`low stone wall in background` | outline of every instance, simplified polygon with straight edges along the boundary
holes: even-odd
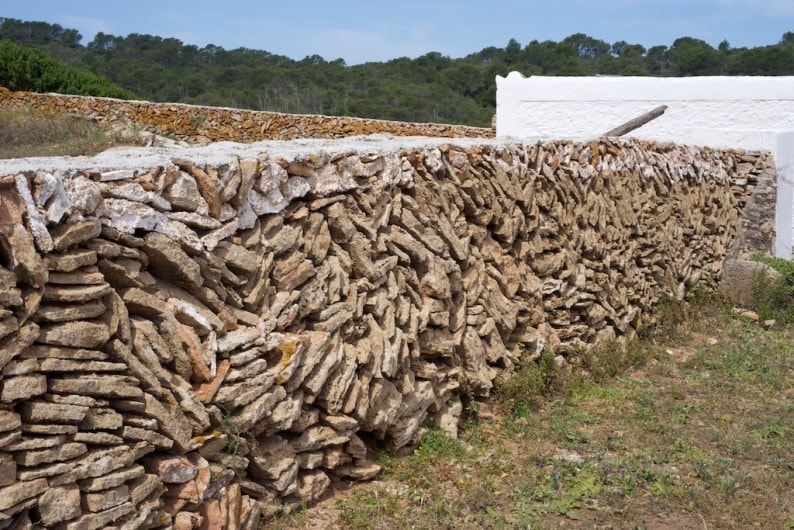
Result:
[[[220,141],[227,141],[247,143],[266,140],[287,140],[303,138],[331,139],[362,135],[383,134],[398,136],[413,136],[463,138],[493,138],[493,129],[456,125],[412,123],[362,118],[291,114],[169,103],[158,103],[54,94],[43,94],[27,92],[11,92],[0,86],[0,109],[23,104],[45,112],[86,116],[103,123],[140,127],[157,134],[191,142],[206,143]]]
[[[332,477],[369,480],[380,471],[371,449],[412,447],[431,424],[455,434],[465,401],[490,394],[497,376],[551,348],[562,360],[596,341],[631,335],[647,321],[647,309],[662,297],[681,297],[698,282],[718,275],[746,202],[764,166],[763,159],[742,153],[614,140],[581,144],[554,142],[532,145],[443,146],[379,152],[376,141],[361,151],[322,151],[291,158],[272,151],[208,166],[188,159],[134,169],[96,170],[88,159],[83,170],[0,172],[0,528],[29,523],[61,528],[257,528],[261,517],[317,499],[328,489]]]

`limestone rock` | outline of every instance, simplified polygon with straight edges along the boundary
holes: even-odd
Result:
[[[220,242],[215,250],[215,254],[226,262],[227,265],[233,270],[244,273],[251,273],[255,271],[259,258],[257,254],[246,249],[242,246],[225,242]]]
[[[145,242],[143,250],[149,258],[149,270],[158,277],[167,280],[172,281],[178,285],[194,291],[200,287],[203,282],[199,265],[194,261],[171,239],[161,234],[154,232],[149,234],[144,238]]]
[[[179,172],[172,184],[164,190],[163,197],[169,201],[173,207],[191,211],[196,211],[204,200],[202,198],[195,180],[189,175],[183,172]]]
[[[38,341],[50,345],[83,348],[94,348],[102,346],[109,340],[110,336],[109,330],[106,325],[88,321],[71,321],[62,323],[42,325],[39,332]]]
[[[158,477],[154,475],[142,475],[129,481],[128,483],[130,495],[130,499],[133,504],[138,505],[154,492],[162,488],[162,484]]]
[[[130,503],[128,502],[98,513],[91,513],[82,515],[81,517],[65,525],[66,530],[75,530],[94,529],[104,527],[128,514],[132,513],[136,507]]]
[[[18,409],[22,418],[27,422],[32,423],[80,423],[85,417],[88,410],[87,406],[72,405],[51,403],[40,401],[27,401],[19,404]]]
[[[178,512],[174,518],[174,530],[192,530],[200,528],[204,520],[202,516],[197,513],[187,512]]]
[[[214,401],[227,407],[233,408],[237,408],[245,406],[261,396],[271,388],[275,381],[275,375],[271,372],[264,372],[239,383],[228,385],[222,385],[215,397]]]
[[[30,374],[13,377],[6,377],[2,382],[2,389],[0,392],[0,401],[5,402],[12,402],[18,400],[26,400],[39,395],[44,394],[47,390],[47,381],[45,375],[35,374]]]
[[[56,171],[56,175],[41,171],[38,171],[34,178],[35,189],[34,196],[37,206],[45,208],[45,215],[47,223],[56,223],[60,222],[64,215],[69,212],[71,206],[65,191],[62,180]]]
[[[259,329],[252,327],[243,327],[228,333],[219,339],[218,346],[218,352],[223,353],[230,352],[252,343],[261,338],[261,332]]]
[[[56,448],[35,450],[21,451],[15,452],[14,458],[18,465],[30,467],[53,462],[66,461],[70,460],[84,454],[87,450],[86,445],[81,443],[66,443]]]
[[[27,323],[16,332],[11,334],[0,340],[0,369],[4,368],[13,358],[29,350],[34,341],[38,338],[40,331],[39,326],[34,323]]]
[[[101,203],[102,199],[101,192],[96,184],[84,176],[79,175],[73,178],[66,179],[63,183],[66,195],[69,201],[73,215],[82,216],[93,215]]]
[[[37,317],[46,322],[65,322],[77,320],[83,320],[95,318],[104,314],[107,308],[100,300],[89,300],[78,305],[74,304],[49,304],[41,305],[36,313]]]
[[[250,457],[250,473],[255,477],[275,480],[294,466],[296,453],[291,445],[281,437],[275,435],[259,440],[256,446]]]
[[[274,283],[280,290],[289,292],[305,282],[315,274],[315,269],[313,264],[300,253],[294,253],[289,259],[279,263],[273,272]]]
[[[345,443],[349,440],[349,436],[339,435],[334,429],[324,426],[312,426],[305,430],[297,439],[292,441],[291,444],[296,452],[313,451],[331,445],[337,445]]]
[[[0,248],[10,259],[9,267],[14,270],[18,278],[35,288],[43,286],[48,277],[48,272],[43,261],[34,247],[33,240],[22,225],[7,225],[0,227]]]
[[[6,453],[0,453],[0,487],[11,485],[17,480],[17,466],[12,456]]]
[[[104,205],[105,215],[104,222],[115,229],[125,234],[133,234],[137,230],[153,231],[164,216],[161,213],[147,205],[123,199],[104,199]]]
[[[143,461],[146,471],[157,475],[162,482],[178,484],[185,483],[195,478],[198,471],[197,467],[186,457],[182,456],[158,456],[148,458]]]
[[[46,221],[32,197],[27,179],[25,175],[19,174],[14,179],[18,193],[26,208],[27,212],[27,223],[31,232],[37,248],[41,251],[45,253],[52,251],[53,245],[51,237],[46,228]]]
[[[51,486],[63,485],[84,479],[100,477],[114,471],[128,466],[141,457],[152,450],[142,442],[132,447],[123,445],[106,449],[94,449],[73,462],[69,471],[49,480]]]
[[[373,479],[381,472],[381,466],[374,462],[368,461],[363,461],[358,463],[342,466],[334,469],[334,473],[340,476],[347,478],[364,481]]]
[[[127,308],[130,313],[143,316],[149,318],[155,318],[161,316],[166,310],[166,303],[153,295],[136,287],[132,287],[120,291],[121,297]]]
[[[330,485],[330,479],[323,471],[317,470],[300,475],[297,496],[301,502],[313,502],[321,498]]]
[[[19,503],[25,500],[42,494],[48,489],[48,483],[47,479],[43,478],[24,482],[23,481],[17,482],[11,485],[0,488],[0,510],[6,510]]]
[[[18,321],[16,317],[11,316],[0,320],[0,340],[15,332],[19,329]]]
[[[87,478],[78,481],[79,489],[84,492],[98,492],[114,488],[144,475],[146,470],[140,465],[137,464],[115,470],[94,478]]]
[[[69,273],[87,265],[93,265],[97,260],[97,256],[95,251],[86,249],[72,249],[65,252],[48,254],[45,260],[46,265],[49,270]]]
[[[252,428],[269,413],[273,406],[286,397],[286,392],[282,386],[275,386],[251,403],[243,408],[240,412],[233,415],[232,420],[239,430],[246,431]]]
[[[89,302],[104,297],[112,292],[110,285],[106,283],[95,285],[79,285],[81,286],[48,284],[44,290],[43,299],[45,301],[79,303]]]
[[[739,305],[750,305],[758,295],[761,289],[772,289],[782,281],[782,276],[779,272],[760,262],[740,259],[727,259],[723,265],[719,287],[720,291],[730,300]]]
[[[202,384],[195,388],[194,392],[196,396],[201,402],[206,404],[211,402],[217,393],[229,369],[230,365],[228,360],[224,360],[219,363],[216,374],[211,381]]]
[[[161,431],[174,441],[178,449],[185,449],[191,446],[190,442],[192,431],[190,424],[185,417],[181,410],[177,410],[177,408],[169,403],[162,403],[146,392],[144,395],[146,406],[145,411],[148,416],[157,419]]]
[[[99,236],[101,232],[101,225],[98,219],[92,219],[69,224],[62,224],[58,225],[50,231],[52,237],[54,250],[59,251],[64,251],[74,246]]]
[[[90,396],[110,398],[140,398],[144,394],[137,385],[138,381],[133,378],[116,375],[81,375],[65,376],[58,378],[51,378],[48,383],[50,391],[54,393],[85,395]]]
[[[124,442],[135,443],[141,441],[147,442],[150,445],[158,450],[170,450],[173,446],[173,441],[167,437],[160,434],[154,430],[143,428],[132,427],[127,425],[121,429],[121,436]]]
[[[86,413],[80,424],[81,430],[97,430],[101,429],[108,430],[115,430],[121,428],[123,424],[123,416],[113,409],[100,407],[91,407]]]

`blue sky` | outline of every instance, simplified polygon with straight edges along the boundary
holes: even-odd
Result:
[[[315,0],[303,1],[237,0],[116,1],[98,0],[9,0],[0,5],[0,17],[45,21],[80,30],[87,44],[98,31],[118,35],[140,33],[177,38],[188,44],[203,46],[210,43],[229,49],[244,47],[263,50],[297,59],[316,53],[329,60],[342,58],[350,65],[368,61],[383,61],[404,56],[413,58],[431,51],[459,58],[489,46],[504,47],[512,37],[524,45],[533,40],[560,40],[569,35],[580,32],[611,43],[622,40],[647,46],[672,44],[677,37],[686,36],[702,39],[716,47],[725,38],[734,47],[750,47],[777,43],[784,32],[794,31],[794,0],[552,0],[536,1],[504,0],[404,0],[385,2],[354,0]]]

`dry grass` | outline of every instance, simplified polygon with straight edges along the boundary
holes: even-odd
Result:
[[[109,128],[82,117],[38,113],[27,107],[16,107],[0,111],[0,159],[5,159],[42,156],[65,156],[92,155],[112,147],[126,145],[137,145],[138,141],[134,135]]]
[[[383,453],[384,474],[376,482],[350,487],[316,506],[268,523],[267,528],[439,529],[444,528],[612,528],[629,529],[794,528],[794,327],[766,330],[732,314],[721,300],[705,295],[687,309],[678,303],[667,306],[665,322],[626,349],[610,344],[583,359],[577,368],[567,373],[549,373],[553,364],[545,361],[523,368],[492,402],[479,403],[460,440],[453,440],[436,431],[429,432],[414,455],[400,459]]]

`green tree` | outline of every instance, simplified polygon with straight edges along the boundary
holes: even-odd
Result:
[[[741,50],[731,56],[726,67],[726,72],[731,75],[794,75],[794,46],[775,45],[775,46],[760,47],[747,50]]]
[[[671,57],[668,53],[668,48],[662,45],[650,47],[645,56],[646,69],[653,75],[670,75],[671,63]]]
[[[724,56],[704,41],[688,37],[676,39],[670,49],[666,52],[669,57],[672,68],[672,73],[677,76],[691,76],[712,75],[721,73],[724,62]]]
[[[582,33],[573,34],[559,42],[531,40],[524,48],[514,37],[503,47],[490,46],[462,58],[452,58],[434,51],[413,59],[405,57],[347,67],[342,59],[330,60],[314,53],[298,61],[265,51],[243,48],[228,50],[213,44],[200,47],[175,39],[142,34],[119,36],[99,33],[84,47],[79,32],[53,24],[0,18],[0,38],[40,50],[61,66],[44,66],[43,58],[12,53],[0,65],[8,84],[21,80],[18,85],[58,91],[104,90],[102,81],[89,82],[78,74],[59,71],[67,62],[84,74],[87,70],[147,100],[181,102],[287,112],[331,114],[419,121],[439,121],[487,126],[495,110],[495,77],[516,70],[526,75],[702,75],[722,73],[741,75],[794,75],[794,32],[786,32],[775,45],[746,49],[733,48],[724,40],[716,50],[703,41],[683,36],[669,47],[662,45],[646,48],[622,40],[611,44]]]
[[[73,48],[79,47],[82,37],[78,30],[65,28],[58,24],[51,24],[44,22],[26,22],[16,19],[0,17],[0,40],[10,40],[22,45],[35,46],[56,43],[64,47]]]
[[[583,73],[580,66],[578,53],[574,47],[564,44],[551,41],[538,42],[537,40],[533,40],[525,47],[522,58],[527,64],[537,68],[539,73],[546,75],[579,75]]]
[[[561,43],[574,49],[578,56],[587,59],[602,58],[607,56],[610,51],[610,45],[602,40],[599,40],[582,33],[577,33],[565,38]]]
[[[55,61],[36,49],[28,48],[3,40],[0,44],[0,85],[15,91],[56,92],[68,94],[112,97],[129,99],[133,95],[104,78],[87,71]]]

